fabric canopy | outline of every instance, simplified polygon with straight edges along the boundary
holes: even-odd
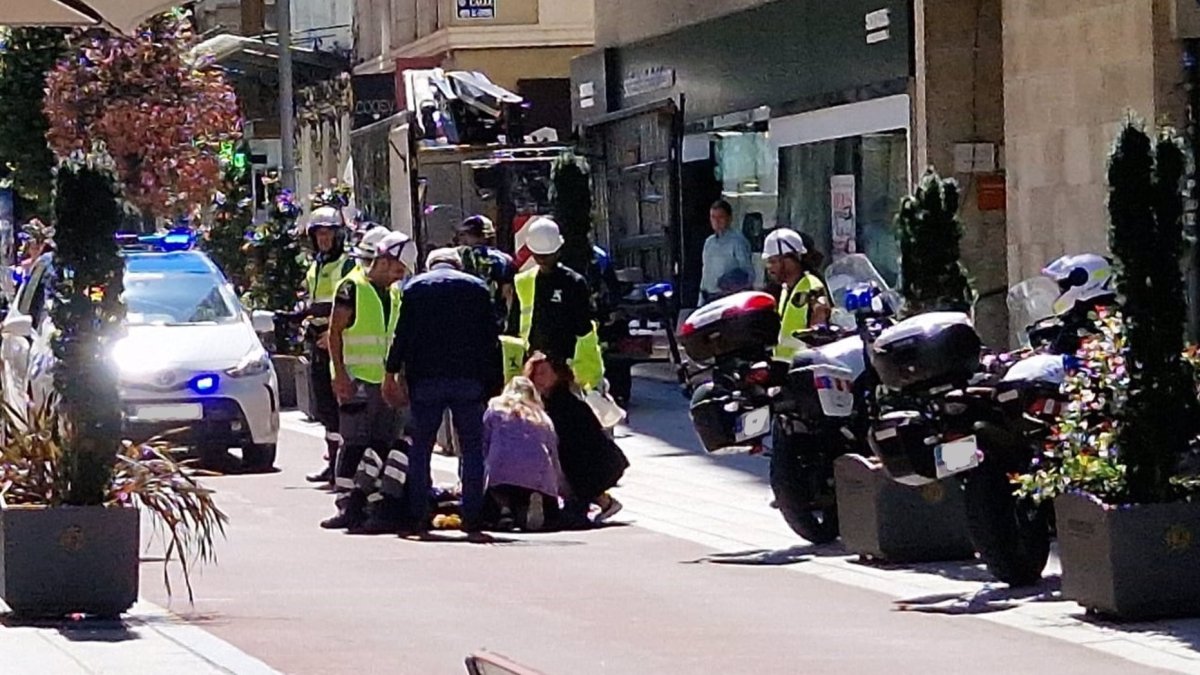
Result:
[[[41,25],[46,26],[85,26],[94,25],[103,26],[130,34],[145,19],[179,4],[180,0],[167,1],[161,0],[0,0],[0,25],[19,26]]]

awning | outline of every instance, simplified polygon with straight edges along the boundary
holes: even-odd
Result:
[[[227,34],[220,34],[205,40],[193,48],[193,53],[209,55],[216,64],[235,72],[255,74],[263,72],[276,73],[278,68],[278,47],[276,43],[260,39]],[[295,77],[303,84],[325,79],[334,74],[346,71],[349,66],[347,61],[331,53],[293,46],[291,50]]]
[[[154,15],[164,12],[179,4],[177,0],[53,0],[1,0],[0,5],[0,25],[17,26],[103,26],[124,33],[132,33],[140,23]]]

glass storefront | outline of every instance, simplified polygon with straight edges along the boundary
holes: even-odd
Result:
[[[818,249],[829,259],[839,254],[858,252],[866,254],[889,283],[895,284],[899,274],[899,249],[893,221],[901,200],[908,193],[908,140],[905,130],[841,138],[787,147],[779,148],[779,178],[778,223],[812,235]]]

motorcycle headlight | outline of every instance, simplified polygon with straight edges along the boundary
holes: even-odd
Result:
[[[232,377],[237,378],[261,375],[268,372],[271,367],[271,361],[268,353],[261,349],[255,349],[242,358],[238,365],[227,370],[226,374]]]

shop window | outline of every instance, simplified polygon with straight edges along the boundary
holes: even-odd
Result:
[[[812,236],[818,249],[829,259],[840,254],[858,252],[866,254],[889,283],[895,285],[899,275],[899,248],[892,220],[901,200],[908,190],[908,133],[901,131],[842,138],[779,149],[779,177],[778,224],[792,227]],[[837,204],[838,220],[834,219]]]

